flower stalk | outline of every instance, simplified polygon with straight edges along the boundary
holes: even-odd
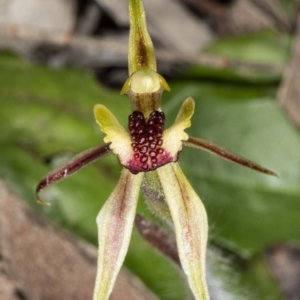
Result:
[[[205,263],[208,232],[207,214],[201,201],[184,175],[177,161],[184,145],[207,151],[227,160],[266,174],[275,175],[275,173],[248,160],[240,157],[206,140],[191,137],[184,131],[191,126],[191,121],[195,108],[195,101],[189,97],[184,101],[172,126],[165,129],[165,116],[161,108],[161,99],[163,90],[171,90],[163,77],[156,72],[156,62],[153,45],[147,29],[144,7],[141,0],[129,0],[129,8],[130,30],[128,56],[129,77],[121,90],[121,94],[127,94],[131,102],[132,112],[128,119],[128,128],[124,128],[109,109],[101,104],[97,104],[94,109],[95,118],[102,132],[106,134],[104,138],[105,144],[89,149],[73,158],[70,162],[45,176],[38,185],[36,190],[39,203],[45,204],[40,195],[41,191],[47,187],[73,174],[82,168],[108,154],[114,154],[123,168],[119,182],[97,217],[99,248],[97,274],[93,300],[108,300],[127,252],[134,222],[140,187],[141,188],[149,208],[158,216],[172,223],[174,227],[179,256],[182,267],[196,300],[208,300],[209,296],[205,276]]]

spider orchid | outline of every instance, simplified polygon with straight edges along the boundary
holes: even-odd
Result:
[[[180,153],[184,145],[207,151],[233,162],[270,175],[276,174],[254,163],[229,152],[224,149],[205,140],[188,136],[184,129],[190,127],[195,105],[193,98],[188,98],[184,101],[172,126],[164,130],[165,116],[161,109],[161,97],[164,90],[171,90],[161,75],[156,72],[156,63],[153,46],[147,28],[143,4],[140,0],[129,0],[130,35],[129,40],[129,77],[120,93],[127,94],[131,101],[132,113],[129,117],[128,124],[128,130],[124,128],[107,108],[100,104],[96,105],[94,110],[96,121],[100,125],[100,130],[106,134],[104,140],[105,144],[89,149],[73,158],[69,163],[50,173],[41,180],[37,187],[37,198],[40,203],[47,204],[40,197],[41,190],[73,174],[82,168],[108,154],[115,154],[123,168],[119,182],[99,213],[97,219],[99,247],[98,258],[98,265],[94,295],[94,300],[104,300],[108,299],[127,252],[133,227],[140,187],[143,192],[150,209],[160,216],[171,221],[175,230],[177,246],[182,268],[186,275],[191,289],[196,300],[209,300],[205,276],[205,262],[208,228],[206,211],[201,201],[186,178],[177,162]]]

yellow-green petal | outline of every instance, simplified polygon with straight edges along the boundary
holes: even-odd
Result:
[[[163,145],[168,153],[173,157],[177,157],[178,153],[182,150],[183,145],[183,141],[186,141],[189,137],[187,133],[184,132],[185,129],[191,126],[191,118],[194,112],[195,106],[194,100],[190,97],[184,101],[181,107],[179,112],[173,125],[165,131],[163,137],[164,143]]]
[[[196,300],[208,300],[209,298],[205,276],[205,264],[208,230],[207,217],[205,209],[200,199],[191,186],[177,163],[172,163],[162,167],[157,170],[169,209],[171,214],[175,229],[177,245],[182,268],[187,276],[189,284]]]
[[[128,60],[129,76],[136,71],[141,67],[146,66],[150,67],[152,70],[156,71],[156,62],[153,45],[149,34],[147,28],[145,13],[143,4],[141,0],[129,0],[129,10],[130,30],[129,39]]]
[[[98,234],[99,247],[98,252],[98,266],[93,300],[106,300],[108,299],[113,287],[117,276],[122,265],[129,246],[136,210],[140,187],[143,175],[144,174],[133,175],[128,170],[123,169],[119,182],[115,189],[102,208],[97,218]]]
[[[131,159],[132,153],[131,143],[131,138],[128,132],[120,124],[111,111],[101,104],[97,104],[94,109],[95,118],[100,127],[101,131],[107,134],[104,139],[105,142],[110,144],[109,148],[113,151],[113,153],[117,155],[121,164],[124,165]]]

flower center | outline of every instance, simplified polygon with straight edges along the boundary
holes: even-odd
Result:
[[[163,142],[162,138],[164,129],[165,121],[165,116],[163,112],[157,111],[153,111],[150,115],[147,122],[142,112],[138,111],[134,111],[129,117],[129,122],[128,126],[131,137],[132,143],[131,145],[134,153],[130,168],[133,173],[137,173],[141,171],[148,171],[153,170],[162,165],[162,161],[166,164],[166,158],[164,154],[165,150],[162,148]]]

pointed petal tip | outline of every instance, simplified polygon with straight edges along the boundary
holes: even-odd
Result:
[[[273,176],[279,179],[279,175],[276,173],[270,170],[266,170],[269,171],[265,174],[272,176]]]
[[[195,107],[195,102],[193,98],[192,97],[188,97],[183,103],[178,114],[176,118],[175,123],[185,122],[186,126],[186,128],[191,126],[190,120],[192,117],[194,113]]]
[[[168,84],[166,80],[160,75],[159,74],[160,78],[160,82],[161,86],[165,89],[163,90],[170,91],[171,91],[171,89]]]
[[[188,282],[196,300],[209,300],[209,296],[206,282],[205,271],[206,250],[208,234],[208,228],[207,215],[204,207],[200,199],[191,186],[177,163],[171,163],[157,170],[166,199],[167,204],[168,204],[174,225],[178,250],[181,263],[183,269],[188,278]]]
[[[120,95],[122,95],[126,94],[128,90],[130,87],[131,77],[129,77],[124,84],[120,92]]]
[[[47,174],[46,176],[41,179],[36,188],[36,196],[38,204],[47,205],[51,205],[47,201],[43,200],[40,196],[42,191],[56,183],[69,177],[88,165],[107,155],[111,152],[109,148],[109,144],[105,144],[103,145],[99,145],[88,149],[74,156],[70,161]]]
[[[262,166],[240,156],[227,150],[226,149],[215,144],[211,142],[200,138],[190,137],[189,137],[187,141],[184,141],[184,145],[190,147],[206,151],[210,153],[218,156],[226,160],[240,165],[267,175],[273,176],[279,178],[279,176],[274,172]]]
[[[127,170],[123,169],[120,179],[116,187],[102,208],[97,218],[98,236],[98,241],[99,245],[98,250],[98,263],[95,287],[93,300],[108,300],[118,274],[125,258],[129,246],[139,195],[143,174],[133,175]]]
[[[37,197],[37,200],[36,200],[38,204],[40,204],[46,206],[50,206],[50,203],[44,200],[39,197]]]

